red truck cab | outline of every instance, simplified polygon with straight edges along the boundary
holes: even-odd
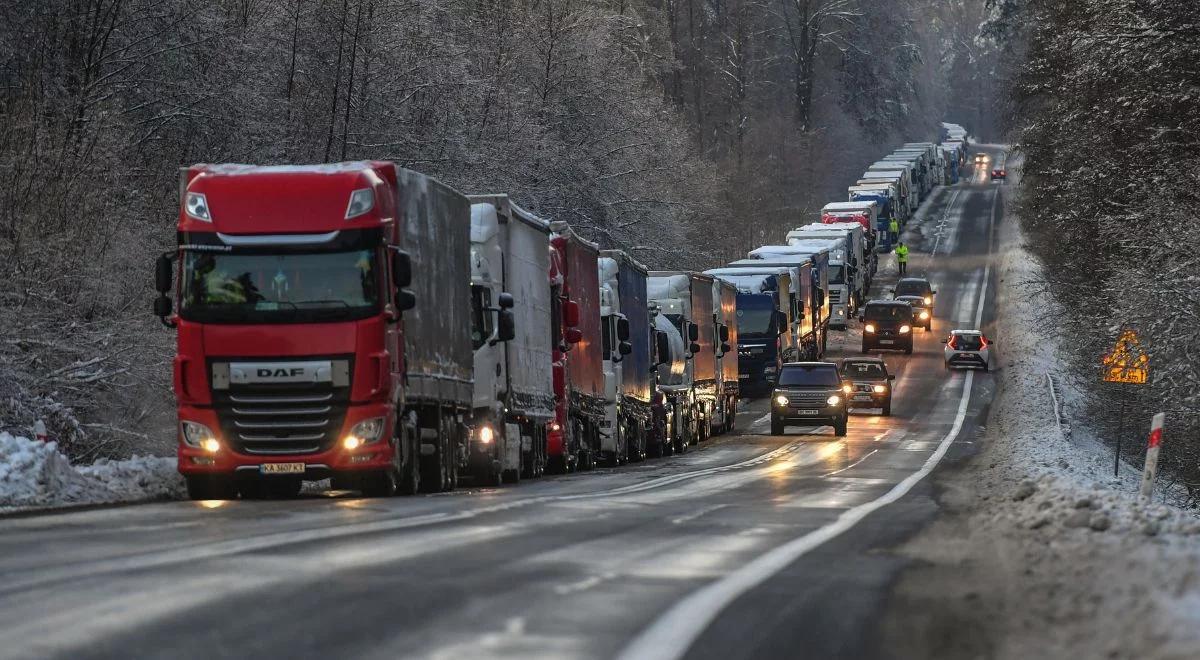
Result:
[[[391,494],[398,486],[415,490],[419,481],[417,433],[400,433],[397,411],[403,407],[406,372],[402,313],[416,303],[407,290],[412,268],[408,253],[400,250],[402,209],[397,177],[410,174],[386,162],[360,162],[309,166],[198,165],[181,170],[177,251],[160,258],[156,269],[157,289],[156,314],[178,330],[173,382],[178,404],[178,466],[194,499],[223,498],[253,493],[296,494],[302,480],[333,478],[335,487],[356,487],[369,494]],[[179,302],[177,312],[167,294],[173,291]]]

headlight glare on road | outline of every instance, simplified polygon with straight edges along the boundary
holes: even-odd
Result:
[[[907,325],[901,325],[899,329],[899,333],[901,334],[905,334],[910,332],[911,330],[911,326]]]
[[[873,388],[874,393],[879,394],[885,393],[887,390],[886,386],[882,385],[874,385]]]
[[[840,405],[841,401],[841,397],[837,395],[832,395],[827,400],[827,404],[830,406],[836,406]]]
[[[779,395],[775,397],[775,403],[779,406],[786,406],[789,401],[788,397],[784,395]]]
[[[876,331],[876,327],[872,324],[871,323],[867,323],[864,327],[864,332],[869,333],[873,333]]]
[[[187,421],[182,421],[181,426],[182,438],[185,444],[198,448],[204,448],[205,441],[210,440],[216,441],[213,432],[206,426],[197,422]]]

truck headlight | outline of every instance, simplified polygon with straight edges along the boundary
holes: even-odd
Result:
[[[905,334],[910,332],[911,330],[911,326],[907,325],[901,325],[899,329],[899,333],[901,334]]]
[[[494,429],[489,425],[484,425],[478,429],[478,438],[481,444],[491,444],[494,438]]]
[[[350,434],[366,443],[370,443],[379,440],[383,433],[385,426],[385,420],[382,416],[361,421],[354,426]]]
[[[215,451],[215,449],[209,449],[206,441],[211,441],[215,443],[219,446],[215,438],[215,434],[206,426],[197,422],[187,421],[181,421],[181,435],[183,442],[187,445],[192,447],[205,449],[207,451]]]
[[[841,397],[837,395],[832,395],[827,400],[827,404],[830,406],[836,406],[840,405],[841,401]]]
[[[779,406],[786,406],[789,402],[788,397],[783,395],[777,395],[775,398],[775,403]]]

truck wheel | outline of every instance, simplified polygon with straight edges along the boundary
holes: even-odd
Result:
[[[362,488],[362,493],[365,497],[372,498],[392,497],[397,491],[397,483],[396,474],[393,469],[387,469],[371,474],[367,474],[363,476]]]
[[[420,490],[420,480],[421,476],[419,451],[420,447],[415,430],[410,427],[405,429],[400,441],[406,443],[408,447],[408,461],[403,460],[403,452],[399,460],[401,464],[400,473],[399,492],[405,495],[416,495]],[[398,445],[397,452],[402,451]]]
[[[197,475],[186,477],[186,486],[189,499],[194,500],[231,500],[237,498],[237,491],[230,478],[221,476]]]
[[[771,422],[771,435],[776,436],[783,435],[785,434],[786,426],[783,421],[772,417]]]
[[[845,415],[840,421],[834,424],[834,432],[837,437],[843,437],[847,435],[848,418]]]

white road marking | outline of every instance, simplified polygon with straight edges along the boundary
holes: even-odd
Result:
[[[677,525],[686,523],[699,518],[707,514],[720,509],[725,508],[730,505],[724,504],[705,507],[693,512],[671,519],[672,523]]]
[[[870,514],[900,499],[936,468],[962,429],[967,411],[974,379],[974,371],[968,371],[964,380],[956,415],[951,428],[919,470],[911,474],[879,498],[843,511],[833,522],[775,548],[760,556],[720,579],[692,593],[677,603],[645,629],[617,656],[618,660],[676,660],[684,656],[692,645],[725,608],[737,599],[808,553],[849,530]],[[976,326],[981,322],[988,285],[989,263],[977,300]],[[989,256],[991,252],[996,204],[994,198],[989,226]]]

